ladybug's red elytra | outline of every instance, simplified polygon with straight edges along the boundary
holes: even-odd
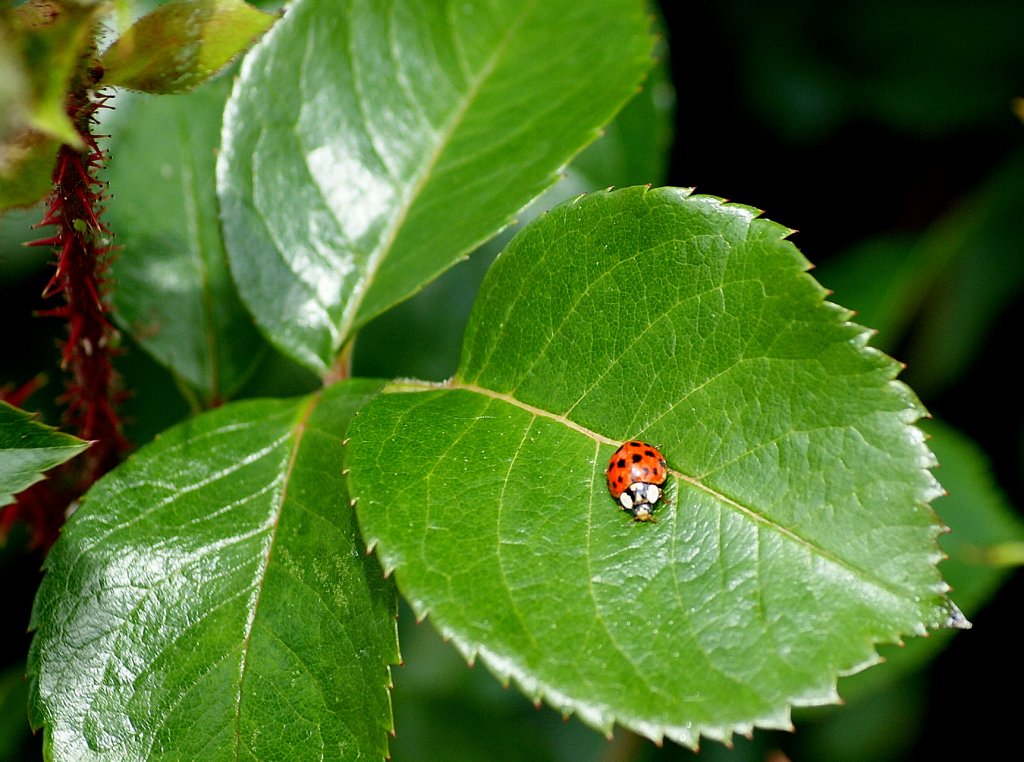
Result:
[[[623,510],[631,514],[636,521],[654,522],[653,507],[663,495],[662,488],[667,479],[667,464],[665,458],[653,445],[637,440],[632,440],[624,443],[616,450],[609,461],[606,471],[608,488]]]

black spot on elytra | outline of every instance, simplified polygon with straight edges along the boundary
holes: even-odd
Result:
[[[626,466],[626,461],[624,458],[620,458],[617,463],[617,467],[620,468],[625,468]]]
[[[638,463],[642,461],[643,460],[643,456],[639,454],[633,454],[632,457],[632,462],[634,463]]]

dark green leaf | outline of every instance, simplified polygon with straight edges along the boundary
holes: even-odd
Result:
[[[222,114],[228,87],[226,83],[212,83],[196,92],[172,98],[119,98],[111,136],[117,148],[112,155],[109,179],[112,194],[126,203],[112,204],[108,220],[122,250],[111,268],[115,282],[114,303],[118,320],[147,351],[199,393],[206,405],[231,397],[261,359],[268,348],[239,299],[229,273],[219,224],[214,174]]]
[[[0,673],[0,759],[9,760],[21,759],[30,730],[27,720],[25,709],[28,691],[24,677],[24,663],[22,662]]]
[[[11,504],[14,495],[42,479],[45,471],[70,459],[87,448],[89,443],[36,421],[33,415],[18,409],[0,399],[0,506]]]
[[[821,280],[836,291],[837,297],[857,310],[865,324],[880,330],[889,346],[900,344],[908,357],[917,385],[937,394],[961,377],[984,345],[984,340],[1010,303],[1020,296],[1024,282],[1024,259],[1019,254],[1019,242],[1024,235],[1024,217],[1018,212],[1024,204],[1024,150],[1010,155],[995,172],[917,239],[879,239],[862,244],[836,262],[822,268]]]
[[[384,757],[390,721],[387,664],[397,658],[394,591],[374,559],[363,552],[342,477],[342,438],[352,413],[377,391],[376,383],[353,381],[301,399],[254,401],[226,406],[172,429],[94,486],[50,553],[33,614],[35,634],[29,658],[32,720],[45,726],[54,759],[306,759]]]
[[[874,645],[939,627],[964,624],[936,569],[940,524],[926,504],[941,491],[928,469],[934,461],[914,423],[923,411],[911,391],[895,379],[899,364],[866,345],[868,333],[827,301],[783,228],[744,208],[675,189],[631,189],[577,199],[546,214],[517,236],[486,277],[467,331],[460,370],[450,384],[429,388],[416,382],[394,383],[353,421],[348,466],[364,534],[415,609],[432,620],[470,658],[478,656],[503,679],[512,678],[528,693],[607,731],[615,720],[649,737],[695,745],[701,735],[725,740],[754,726],[788,728],[790,706],[834,702],[836,678],[877,662]],[[602,472],[617,443],[635,436],[656,443],[668,457],[672,478],[656,524],[635,524],[609,497]]]
[[[323,374],[357,327],[413,293],[510,222],[514,214],[557,179],[557,172],[635,92],[650,62],[649,20],[642,1],[624,0],[521,2],[517,0],[423,3],[401,0],[384,6],[370,0],[299,2],[246,61],[226,118],[219,181],[231,267],[243,298],[266,333],[283,351]]]
[[[104,52],[100,60],[105,73],[102,84],[120,86],[151,93],[181,93],[190,90],[212,76],[249,47],[273,25],[276,17],[239,0],[171,0],[141,18]]]

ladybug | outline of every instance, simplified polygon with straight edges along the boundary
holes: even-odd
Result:
[[[653,514],[654,505],[663,497],[662,488],[667,479],[667,464],[663,455],[653,446],[644,442],[633,440],[621,445],[612,456],[606,469],[607,485],[612,497],[616,499],[623,510],[631,514],[635,521],[655,521]]]

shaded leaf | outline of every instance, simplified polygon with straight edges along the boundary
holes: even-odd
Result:
[[[30,730],[25,713],[27,697],[27,687],[24,678],[24,663],[22,662],[0,673],[0,759],[10,760],[23,759],[26,751],[26,742],[30,735]]]
[[[122,251],[110,269],[118,286],[114,293],[115,313],[119,322],[148,352],[194,389],[208,405],[232,396],[269,349],[237,295],[229,273],[219,223],[214,173],[223,109],[229,85],[218,81],[191,94],[170,98],[117,98],[117,118],[111,128],[117,149],[112,155],[109,178],[112,195],[131,202],[111,205],[108,217]]]
[[[650,62],[649,20],[639,0],[603,0],[581,4],[569,0],[419,3],[403,0],[383,6],[370,0],[299,2],[246,60],[227,114],[219,181],[230,261],[243,298],[268,336],[283,351],[323,374],[357,327],[419,289],[511,221],[514,214],[557,179],[558,171],[635,92]]]
[[[171,0],[142,17],[102,54],[101,63],[104,69],[103,84],[119,86],[150,93],[182,93],[190,90],[218,72],[234,58],[246,50],[273,25],[277,16],[262,11],[240,0]]]
[[[387,664],[397,658],[394,591],[374,559],[363,552],[341,474],[342,439],[350,416],[379,388],[374,382],[352,382],[299,399],[253,401],[226,406],[170,430],[92,487],[46,560],[47,571],[33,609],[34,638],[29,659],[32,721],[44,726],[54,759],[148,759],[155,755],[183,759],[283,759],[383,757],[390,723]]]
[[[606,731],[616,721],[649,737],[695,745],[701,735],[725,740],[754,726],[789,728],[789,706],[834,702],[836,678],[877,662],[874,645],[942,626],[965,625],[936,569],[940,524],[926,504],[941,492],[927,468],[934,462],[914,422],[923,412],[912,392],[895,379],[899,364],[866,345],[867,335],[842,308],[828,304],[783,227],[757,218],[752,210],[674,189],[629,189],[577,199],[537,220],[512,241],[485,279],[466,334],[460,370],[450,384],[394,383],[354,419],[347,462],[363,533],[418,614],[427,615],[469,658],[479,657],[503,679],[512,678],[529,694]],[[604,465],[619,442],[636,437],[659,444],[673,473],[657,524],[637,525],[611,501],[604,483]]]
[[[90,42],[97,9],[78,6],[67,7],[59,14],[54,14],[41,4],[30,2],[10,10],[0,9],[0,97],[4,103],[3,114],[0,118],[0,211],[33,204],[49,193],[56,154],[61,142],[80,148],[85,147],[66,112],[65,102],[73,74]]]
[[[821,268],[820,276],[844,302],[856,309],[864,322],[882,332],[881,339],[891,347],[902,341],[915,358],[914,373],[936,388],[954,381],[975,358],[996,321],[1024,285],[1024,266],[1016,243],[1024,234],[1024,220],[1017,212],[1024,203],[1024,150],[1012,154],[979,187],[970,190],[950,211],[916,239],[883,237],[869,240]]]
[[[72,458],[87,448],[89,443],[36,421],[34,416],[0,400],[0,506],[11,504],[14,495],[41,480],[44,472]]]

